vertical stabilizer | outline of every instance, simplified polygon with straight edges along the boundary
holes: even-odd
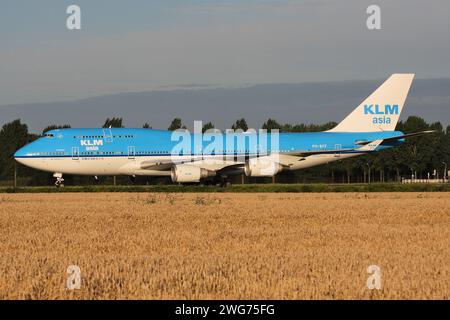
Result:
[[[388,131],[394,131],[402,110],[415,74],[393,74],[375,91],[366,99],[341,122],[334,128],[328,132],[365,132]]]

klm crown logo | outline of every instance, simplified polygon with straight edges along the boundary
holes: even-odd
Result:
[[[364,114],[379,115],[398,115],[399,113],[399,109],[398,105],[387,105],[389,104],[384,105],[384,107],[377,104],[373,105],[372,104],[368,105],[364,105]]]

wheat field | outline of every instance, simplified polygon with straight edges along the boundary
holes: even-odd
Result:
[[[22,194],[0,195],[0,299],[432,299],[450,299],[450,193],[418,193],[238,194],[183,194],[75,193],[71,194]],[[367,267],[375,264],[381,269],[381,290],[367,289]],[[80,266],[80,289],[68,290],[66,283],[69,275],[66,268],[71,265]]]

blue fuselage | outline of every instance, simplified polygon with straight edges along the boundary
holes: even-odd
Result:
[[[114,129],[66,129],[54,130],[47,132],[47,136],[40,138],[17,151],[13,157],[18,158],[44,158],[49,157],[53,158],[66,157],[127,157],[131,154],[135,157],[170,156],[181,140],[180,136],[174,136],[172,131],[145,129],[112,128]],[[330,132],[298,133],[280,133],[278,143],[274,143],[270,133],[265,136],[257,135],[258,139],[267,141],[262,147],[268,153],[290,153],[303,151],[332,150],[341,149],[345,150],[357,148],[365,141],[369,141],[403,135],[398,131],[390,131],[388,132],[364,132],[352,133]],[[232,144],[227,143],[227,139],[214,134],[190,135],[189,147],[180,149],[179,155],[196,155],[208,152],[215,155],[226,154],[244,155],[251,154],[261,151],[256,141],[245,138],[246,133],[236,134],[235,135],[236,142]],[[376,151],[399,145],[404,141],[400,140],[380,145]],[[215,143],[213,150],[210,148]]]

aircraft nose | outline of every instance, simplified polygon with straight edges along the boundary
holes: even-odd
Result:
[[[22,157],[24,155],[23,148],[18,149],[14,154],[13,157],[16,159]]]
[[[26,152],[25,147],[22,147],[15,152],[13,156],[16,161],[20,163],[23,163],[23,161],[26,156]]]

